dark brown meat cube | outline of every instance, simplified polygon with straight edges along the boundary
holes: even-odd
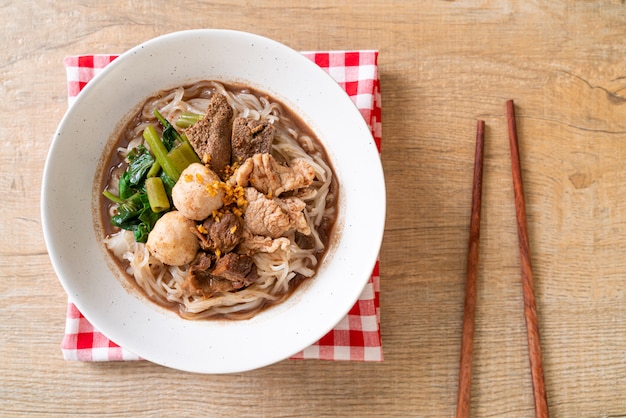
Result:
[[[252,260],[249,256],[236,254],[231,252],[219,259],[213,264],[213,257],[209,254],[200,252],[190,267],[182,287],[186,295],[194,296],[209,297],[217,293],[235,291],[249,285],[258,278],[257,270]]]
[[[217,293],[233,291],[243,287],[243,283],[236,283],[225,279],[212,276],[209,272],[199,272],[199,271],[192,274],[188,273],[187,279],[185,283],[187,286],[183,288],[187,295],[207,298]]]
[[[198,252],[194,260],[190,266],[190,271],[195,270],[200,271],[204,271],[210,269],[213,264],[215,257],[209,254],[202,252]]]
[[[261,121],[248,118],[238,117],[233,121],[232,138],[232,162],[242,162],[256,154],[270,153],[275,130],[274,126],[266,121]]]
[[[214,293],[215,291],[212,286],[211,276],[209,270],[213,263],[213,256],[207,253],[199,252],[190,267],[182,287],[184,292],[189,295],[196,296],[202,296],[207,297]]]
[[[185,133],[194,149],[200,158],[204,161],[208,157],[209,168],[221,177],[225,176],[225,167],[230,164],[231,156],[231,139],[233,110],[223,95],[219,94],[213,94],[207,108],[205,117],[186,130]]]
[[[243,282],[246,286],[258,279],[257,269],[251,257],[232,252],[227,254],[223,257],[217,260],[212,270],[212,274],[215,276],[236,282]]]
[[[240,243],[243,231],[243,220],[239,217],[231,213],[227,213],[220,216],[218,222],[211,217],[204,221],[202,225],[205,233],[200,232],[198,229],[194,228],[193,231],[199,238],[201,248],[206,251],[210,251],[214,252],[219,251],[222,255],[231,251]]]

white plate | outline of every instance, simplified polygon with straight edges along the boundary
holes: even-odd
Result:
[[[53,266],[65,290],[81,312],[94,326],[112,340],[145,359],[171,368],[202,373],[225,373],[246,371],[268,365],[290,357],[318,340],[343,318],[357,300],[371,273],[382,242],[385,213],[385,193],[382,167],[372,136],[360,113],[340,86],[315,64],[297,52],[270,39],[247,33],[224,30],[192,30],[161,36],[131,49],[108,66],[86,86],[63,118],[55,134],[44,171],[42,195],[42,216],[45,239]],[[106,144],[117,126],[134,108],[155,92],[202,79],[214,79],[226,82],[243,82],[277,97],[301,116],[316,132],[326,148],[340,182],[339,240],[316,277],[284,303],[243,321],[189,321],[159,307],[125,288],[112,272],[94,226],[94,214],[99,192],[93,193],[96,168]]]

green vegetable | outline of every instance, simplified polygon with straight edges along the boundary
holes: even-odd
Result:
[[[166,211],[155,213],[157,212],[152,211],[149,207],[145,207],[143,211],[140,214],[138,218],[141,222],[134,230],[135,238],[136,242],[146,242],[148,237],[149,232],[151,231],[158,220]]]
[[[181,142],[183,141],[180,135],[177,131],[160,113],[156,108],[153,113],[163,127],[164,129],[162,136],[165,148],[169,151],[175,146],[176,142]]]
[[[155,224],[162,215],[171,209],[171,196],[172,190],[181,173],[189,164],[201,161],[184,134],[180,134],[156,109],[155,115],[164,129],[160,137],[155,126],[148,126],[143,133],[144,140],[148,147],[141,145],[130,152],[127,157],[128,166],[121,176],[118,185],[119,197],[107,190],[103,191],[103,195],[113,202],[118,204],[118,213],[110,218],[111,225],[124,229],[132,231],[137,242],[146,242],[149,234]]]
[[[159,173],[161,171],[161,167],[157,160],[155,161],[150,169],[147,174],[148,179],[149,178],[152,177],[156,177]]]
[[[105,197],[114,203],[120,204],[124,202],[121,198],[115,195],[108,190],[105,190],[102,192]]]
[[[130,151],[127,157],[129,161],[129,166],[127,170],[129,174],[129,181],[131,185],[135,186],[140,184],[144,179],[147,172],[153,165],[155,161],[153,157],[144,145],[140,145],[140,146]]]
[[[123,200],[128,198],[139,189],[142,188],[143,182],[149,169],[151,168],[154,163],[154,158],[149,152],[145,146],[141,145],[130,152],[127,157],[129,161],[129,166],[120,178],[118,185],[119,194],[119,198]]]
[[[187,140],[181,144],[180,145],[181,152],[184,154],[186,159],[192,163],[200,163],[201,161],[190,142]],[[186,136],[183,137],[186,139]]]
[[[121,176],[118,184],[119,196],[114,195],[108,191],[102,192],[106,197],[118,204],[117,214],[111,217],[111,225],[132,231],[137,242],[146,242],[149,233],[161,215],[163,210],[156,212],[152,210],[146,187],[146,180],[149,172],[155,164],[155,159],[145,146],[141,145],[130,152],[127,157],[128,163],[126,170]],[[169,200],[166,205],[169,207]]]
[[[172,163],[167,155],[168,152],[165,145],[161,140],[154,126],[150,125],[144,129],[143,136],[146,142],[154,154],[156,160],[167,175],[175,181],[177,181],[180,175],[180,173]]]
[[[173,149],[168,153],[168,157],[172,163],[181,174],[190,164],[195,163],[199,163],[200,160],[189,142],[182,142]]]
[[[166,192],[169,197],[171,197],[173,188],[176,183],[176,182],[169,177],[166,173],[162,171],[159,177],[160,177],[164,186]]]
[[[203,118],[203,115],[190,112],[182,112],[177,121],[176,120],[176,125],[181,128],[185,129],[191,127],[201,119]]]
[[[164,185],[160,177],[151,177],[146,179],[145,183],[145,187],[149,202],[151,210],[156,213],[162,212],[167,210],[170,208],[170,204],[168,196],[165,190]]]
[[[159,219],[163,212],[157,213],[151,209],[147,193],[141,191],[135,193],[118,206],[118,214],[111,217],[111,224],[120,228],[133,231],[136,242],[146,242],[149,233],[158,219]]]
[[[130,226],[134,223],[133,218],[138,217],[141,211],[144,207],[144,203],[142,200],[145,193],[137,192],[123,201],[118,207],[118,214],[111,217],[111,223],[115,226],[125,229],[130,229]]]
[[[120,178],[118,183],[119,197],[124,200],[130,197],[133,193],[132,187],[130,183],[130,173],[127,171],[125,171]]]

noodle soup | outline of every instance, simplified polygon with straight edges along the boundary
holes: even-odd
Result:
[[[325,151],[313,132],[289,109],[273,98],[244,86],[223,84],[215,81],[203,81],[159,93],[147,100],[122,131],[103,171],[101,209],[105,245],[127,279],[149,300],[174,310],[185,319],[246,319],[267,307],[284,301],[303,281],[314,277],[330,244],[337,215],[338,184]],[[152,202],[153,183],[165,192],[160,205]]]

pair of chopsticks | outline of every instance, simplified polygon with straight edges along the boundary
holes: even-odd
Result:
[[[514,104],[513,100],[507,100],[506,106],[514,189],[514,193],[521,264],[521,270],[525,318],[534,401],[535,417],[549,417],[544,379],[536,306],[533,283],[524,194],[523,189]],[[470,403],[471,370],[476,300],[476,286],[478,266],[482,185],[485,122],[479,119],[477,126],[474,173],[472,193],[472,206],[471,213],[464,313],[457,407],[457,418],[469,417]]]

